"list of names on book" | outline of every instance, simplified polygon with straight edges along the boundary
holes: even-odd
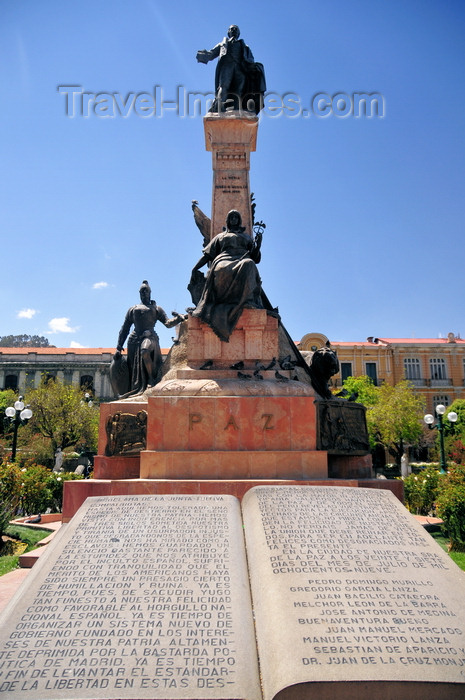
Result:
[[[348,488],[259,487],[253,490],[267,554],[262,556],[261,577],[267,576],[271,600],[274,596],[291,631],[286,645],[292,644],[300,666],[315,669],[342,667],[353,669],[359,677],[364,667],[371,667],[371,672],[394,667],[442,670],[449,675],[452,669],[465,679],[465,630],[462,612],[447,581],[454,565],[389,491]]]

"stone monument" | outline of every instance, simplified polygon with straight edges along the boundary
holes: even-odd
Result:
[[[457,700],[465,695],[465,654],[464,575],[399,502],[403,483],[372,479],[364,409],[355,403],[333,398],[327,384],[338,365],[330,346],[315,352],[308,365],[288,335],[278,312],[266,298],[258,271],[262,234],[254,235],[248,172],[258,124],[255,112],[244,113],[245,71],[253,59],[233,24],[225,40],[202,58],[220,56],[216,111],[205,117],[206,145],[213,154],[214,186],[211,224],[193,208],[203,226],[204,250],[189,282],[194,305],[186,318],[174,313],[171,321],[151,299],[147,282],[141,287],[141,304],[131,307],[121,330],[112,372],[117,392],[131,394],[101,407],[99,446],[92,479],[65,483],[62,529],[0,619],[0,693],[5,700],[231,700],[335,700],[383,698]],[[179,335],[159,373],[160,358],[154,323],[179,324]],[[120,351],[133,324],[126,369]],[[233,67],[223,59],[229,55],[240,63]],[[208,263],[206,277],[199,272]]]
[[[94,462],[94,477],[86,486],[76,483],[65,486],[64,519],[69,519],[88,495],[125,492],[131,479],[131,493],[218,492],[242,496],[248,488],[261,481],[309,484],[335,478],[379,487],[372,474],[364,407],[333,397],[327,383],[338,367],[337,357],[329,346],[315,352],[308,365],[288,334],[277,309],[267,299],[259,272],[264,225],[254,229],[255,207],[249,184],[250,154],[256,147],[260,102],[249,101],[250,94],[263,95],[264,71],[240,37],[237,25],[230,26],[227,37],[210,51],[200,51],[196,58],[203,63],[218,58],[215,86],[216,102],[204,119],[205,146],[212,154],[213,181],[211,218],[204,214],[193,201],[194,217],[205,241],[200,258],[193,266],[189,287],[194,305],[186,317],[174,312],[172,320],[150,298],[150,286],[143,282],[140,303],[130,308],[120,332],[111,372],[118,400],[102,405],[98,454]],[[163,366],[154,325],[157,319],[169,327],[178,324],[178,336]],[[129,336],[127,363],[121,351],[132,325],[134,329]],[[400,494],[402,485],[391,482],[382,485]]]

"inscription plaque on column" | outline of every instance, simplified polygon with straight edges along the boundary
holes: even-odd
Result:
[[[5,612],[0,625],[0,699],[29,700],[127,698],[260,698],[258,670],[239,502],[232,496],[123,496],[88,499],[70,523],[62,529],[51,548],[35,566],[24,589]]]
[[[221,232],[225,224],[227,213],[232,209],[236,209],[241,213],[243,225],[247,234],[252,235],[252,223],[249,176],[250,162],[250,152],[255,151],[258,126],[258,119],[255,115],[245,114],[240,115],[231,113],[223,115],[210,114],[204,117],[205,142],[207,150],[212,152],[213,179],[211,230],[212,237]]]
[[[248,491],[243,500],[243,513],[259,653],[265,700],[277,697],[334,700],[353,698],[390,698],[414,700],[428,696],[447,699],[465,697],[465,576],[390,492],[356,488],[260,486]]]

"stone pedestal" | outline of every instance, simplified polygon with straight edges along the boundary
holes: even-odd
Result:
[[[212,209],[211,219],[212,223],[211,237],[221,232],[226,220],[227,213],[232,209],[238,210],[242,217],[242,223],[248,234],[252,236],[252,221],[250,201],[249,171],[250,167],[250,152],[255,151],[258,126],[258,118],[255,114],[233,111],[219,114],[209,114],[204,117],[205,141],[207,150],[212,152],[213,184]]]
[[[215,368],[230,368],[231,364],[240,360],[253,362],[258,359],[267,364],[279,355],[278,338],[278,319],[268,315],[265,309],[245,309],[228,343],[222,342],[208,325],[197,318],[190,316],[188,320],[188,330],[189,336],[187,361],[194,367],[202,365],[208,359],[214,361]]]
[[[316,427],[314,397],[284,396],[230,396],[154,397],[149,399],[148,410],[147,450],[141,453],[140,478],[208,478],[218,479],[225,478],[242,479],[257,478],[318,479],[327,477],[327,452],[316,451]]]
[[[147,401],[140,401],[136,402],[117,401],[100,405],[100,416],[98,454],[94,460],[94,478],[99,479],[111,478],[116,479],[124,479],[139,478],[140,472],[140,446],[132,451],[128,441],[120,440],[115,449],[110,449],[109,430],[109,424],[117,415],[122,426],[126,416],[135,416],[142,411],[147,411]]]

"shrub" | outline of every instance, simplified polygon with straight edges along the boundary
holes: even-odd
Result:
[[[465,465],[463,464],[449,463],[448,468],[447,475],[446,479],[444,483],[445,486],[449,484],[454,485],[461,486],[465,486]]]
[[[35,464],[23,469],[19,472],[21,477],[20,492],[21,496],[20,503],[21,511],[26,515],[34,515],[46,512],[48,509],[53,512],[61,512],[63,496],[63,485],[65,481],[84,478],[73,473],[62,473],[58,474],[51,471],[44,466]]]
[[[5,532],[18,507],[20,501],[22,473],[16,464],[4,462],[0,464],[0,551],[3,545],[1,537]]]
[[[21,492],[22,473],[18,466],[14,463],[4,462],[0,464],[0,502],[4,505],[14,514],[19,504]]]
[[[450,551],[458,551],[465,552],[465,486],[450,486],[443,490],[438,498],[437,506],[439,515],[443,520],[444,523],[443,528],[447,537],[450,539]]]
[[[465,551],[465,465],[461,464],[451,464],[447,475],[442,479],[437,500],[437,508],[439,517],[441,517],[444,523],[443,527],[446,535],[450,540],[450,551]]]
[[[460,438],[448,438],[446,446],[447,453],[452,461],[458,464],[465,465],[465,445]]]
[[[412,474],[407,477],[402,477],[404,485],[404,492],[405,504],[409,511],[415,514],[422,515],[430,515],[434,514],[439,485],[441,477],[437,469],[432,466],[428,466],[417,474]]]
[[[63,492],[63,487],[65,482],[69,480],[78,480],[83,478],[83,476],[72,473],[62,473],[58,474],[50,471],[47,482],[47,487],[50,493],[50,501],[48,506],[52,512],[62,512]]]
[[[6,531],[6,530],[12,517],[12,511],[8,504],[0,501],[0,553],[4,546],[2,536]]]
[[[41,465],[33,465],[22,470],[21,507],[25,515],[44,513],[47,509],[52,498],[51,493],[47,486],[48,477],[50,473],[48,469]]]
[[[429,461],[431,462],[410,462],[410,467],[412,472],[417,474],[422,472],[429,467],[433,468],[439,471],[440,467],[439,462],[435,462]]]
[[[16,460],[21,468],[28,468],[34,465],[40,464],[46,467],[53,468],[54,464],[54,460],[50,454],[50,442],[40,435],[31,433],[27,442],[17,454]],[[24,433],[28,430],[29,426],[22,432]]]

